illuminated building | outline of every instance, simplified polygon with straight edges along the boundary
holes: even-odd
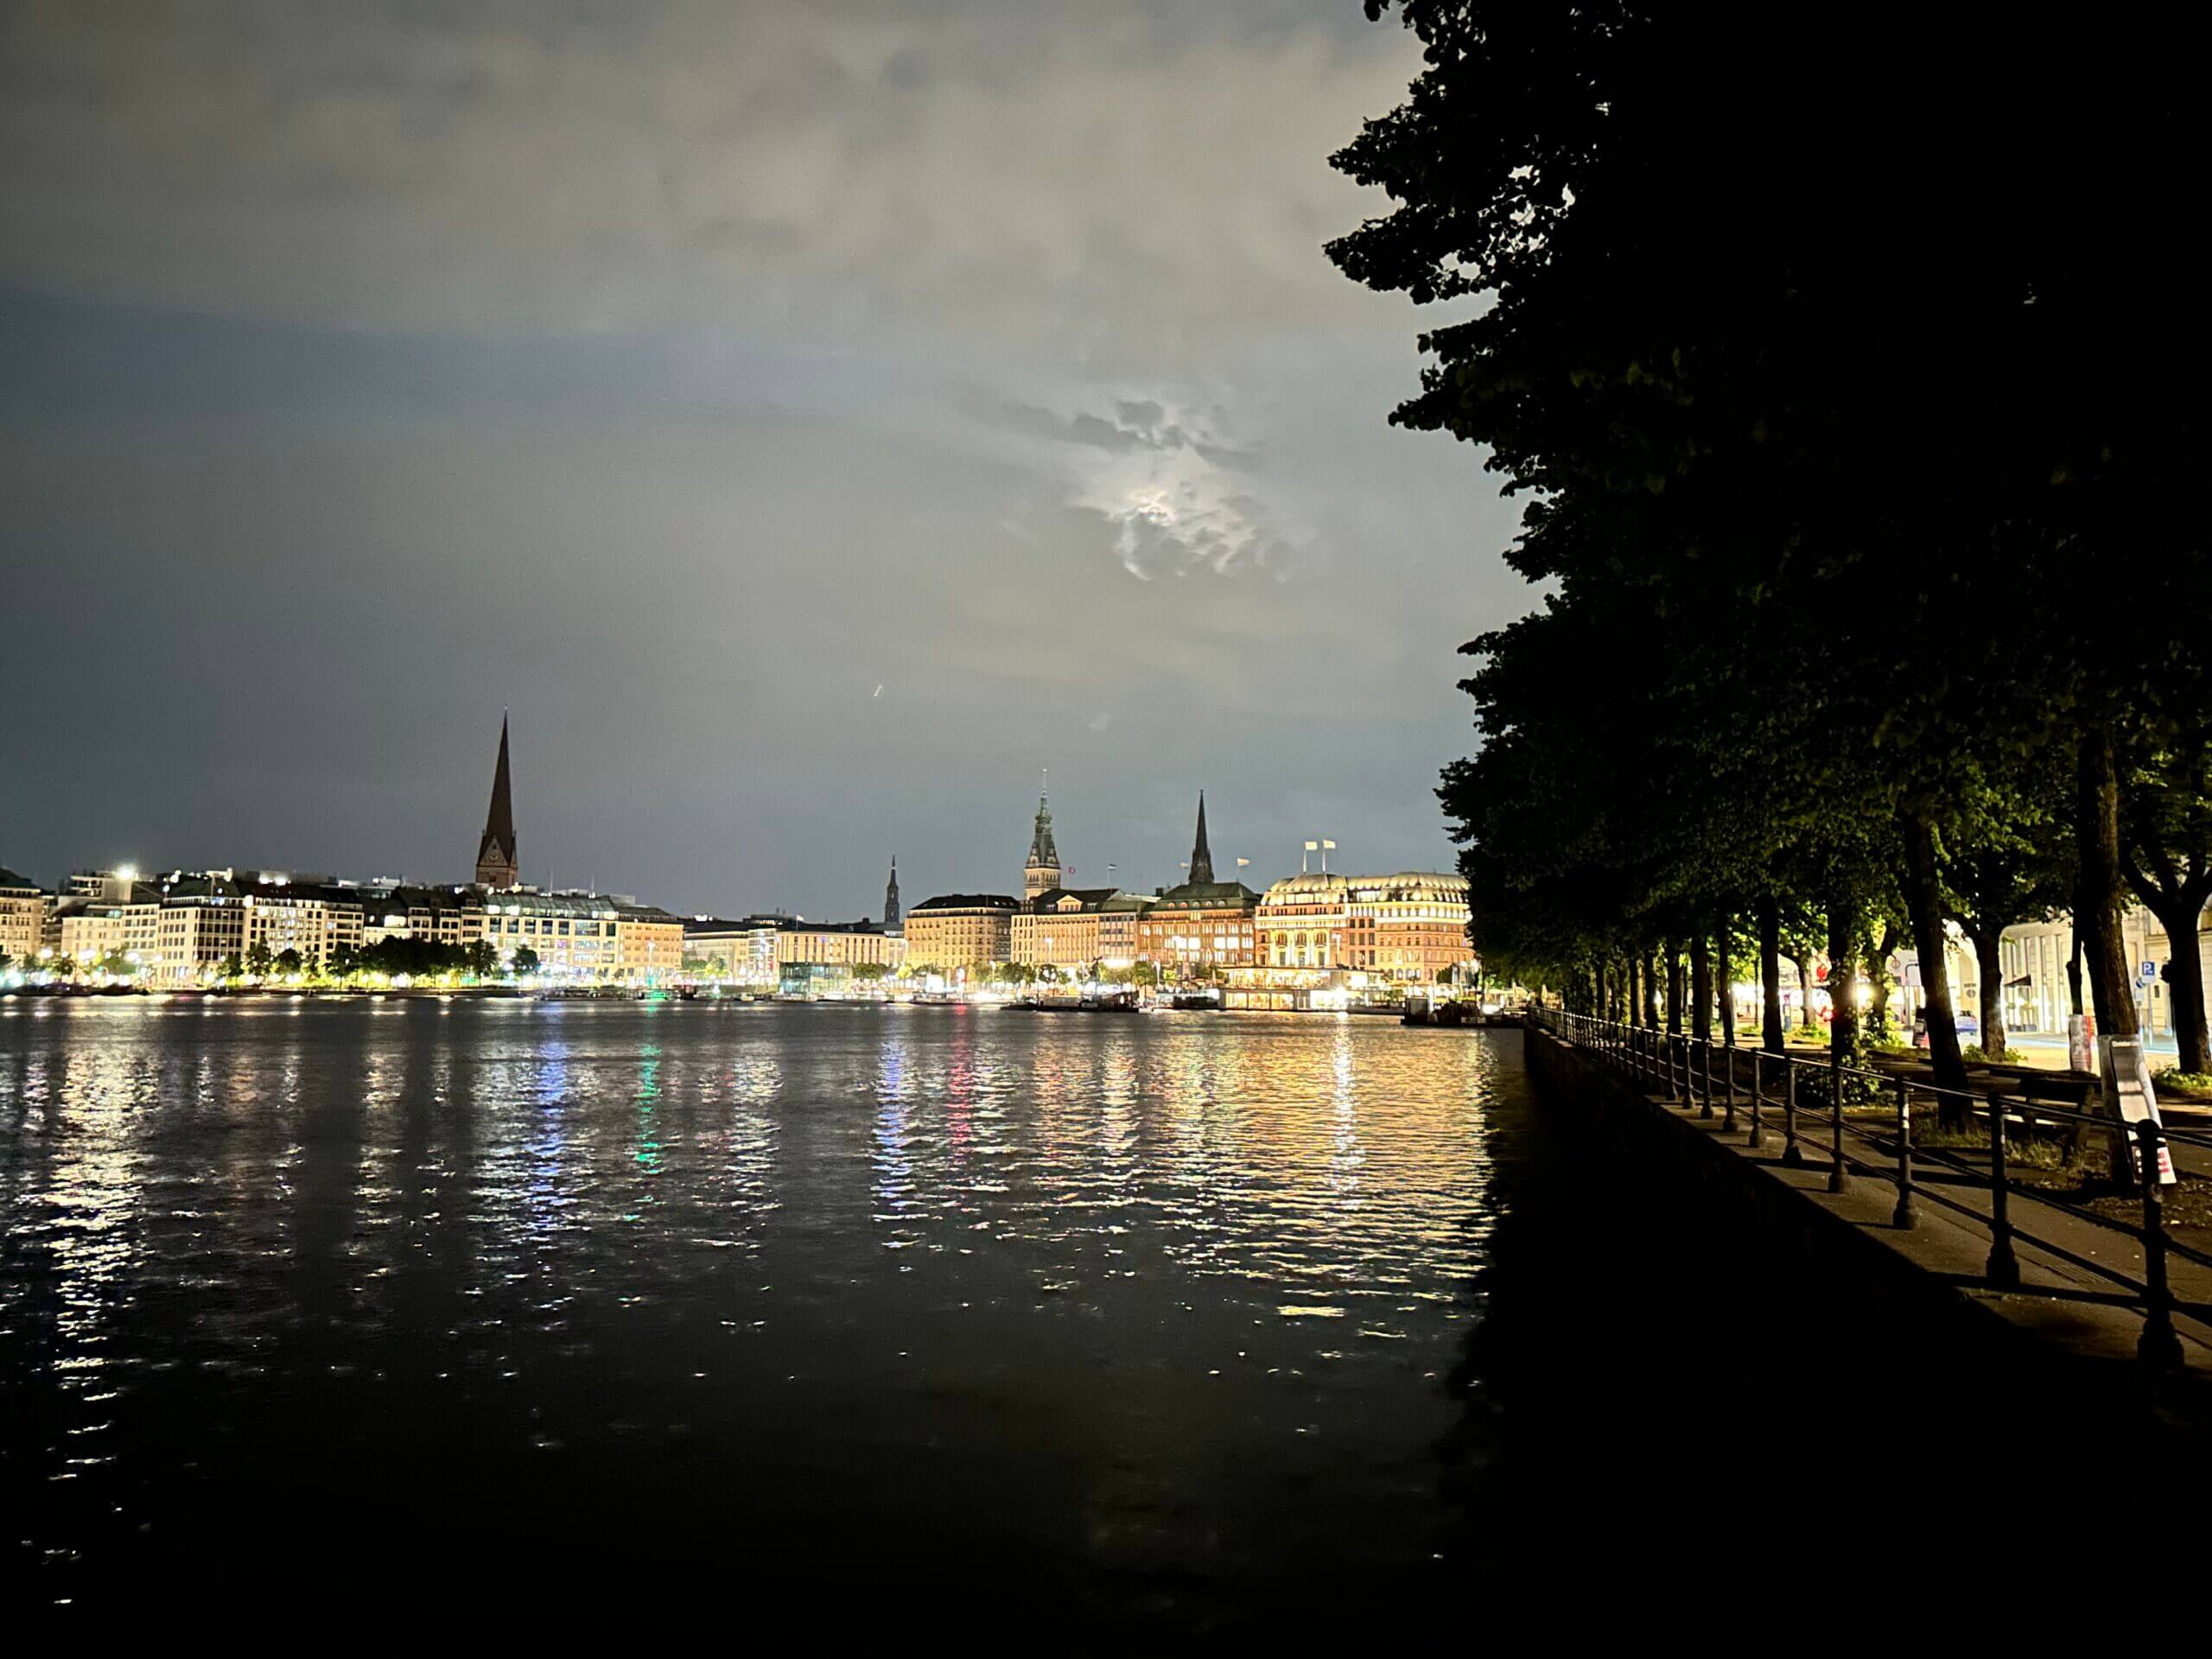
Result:
[[[4,867],[0,867],[0,956],[4,956],[10,966],[20,969],[33,963],[43,944],[49,902],[48,896],[31,880]]]
[[[486,897],[480,890],[468,887],[421,887],[392,882],[377,882],[346,891],[356,891],[362,914],[361,944],[370,946],[391,938],[422,940],[452,947],[465,947],[486,938]]]
[[[685,969],[697,977],[726,981],[758,988],[772,988],[778,981],[778,938],[781,924],[791,918],[774,914],[732,920],[701,916],[683,922]]]
[[[178,872],[163,881],[162,904],[155,918],[154,949],[145,966],[146,976],[155,982],[182,986],[210,981],[220,976],[234,957],[242,963],[247,946],[245,896],[235,881],[220,874],[185,874]]]
[[[1141,958],[1140,925],[1155,901],[1152,896],[1119,892],[1099,906],[1099,960],[1107,967],[1117,969],[1129,966]]]
[[[125,906],[79,897],[67,897],[57,900],[54,908],[59,925],[56,945],[61,954],[81,963],[95,962],[125,952]]]
[[[1348,893],[1344,958],[1346,967],[1395,983],[1436,982],[1449,971],[1472,969],[1477,961],[1469,940],[1469,884],[1465,877],[1452,873],[1402,872],[1382,877],[1352,877]]]
[[[1255,982],[1287,987],[1329,982],[1332,975],[1348,975],[1389,984],[1432,983],[1449,969],[1471,968],[1476,961],[1466,935],[1469,916],[1467,880],[1456,874],[1408,872],[1377,876],[1305,873],[1274,883],[1260,903],[1256,920],[1259,942]]]
[[[1241,882],[1215,882],[1208,839],[1204,795],[1200,794],[1189,880],[1160,893],[1136,921],[1137,954],[1173,975],[1186,977],[1252,965],[1255,950],[1254,920],[1260,897]]]
[[[1007,894],[951,894],[934,896],[912,907],[907,913],[905,931],[906,961],[948,974],[965,970],[974,972],[1010,960],[1012,920],[1021,902]]]
[[[122,876],[105,883],[95,895],[88,896],[81,885],[87,874],[80,872],[71,877],[72,893],[55,901],[50,914],[54,948],[81,963],[99,962],[112,956],[136,957],[142,964],[152,961],[161,899],[158,887]]]
[[[800,918],[783,919],[776,931],[775,952],[779,968],[798,965],[847,970],[861,966],[878,966],[894,972],[906,958],[906,942],[901,936],[890,933],[867,918],[855,923],[808,923]]]
[[[364,938],[364,911],[359,899],[324,880],[296,881],[278,873],[257,872],[240,874],[238,883],[245,915],[245,950],[264,949],[272,957],[293,950],[306,964],[327,964],[339,950],[359,950]]]
[[[680,919],[664,910],[626,900],[615,904],[615,976],[628,982],[655,985],[677,977],[681,971],[683,950],[683,928]]]
[[[1123,929],[1128,935],[1118,951],[1109,950],[1106,936],[1111,928],[1105,906],[1122,896],[1114,888],[1069,889],[1057,887],[1029,898],[1014,912],[1009,931],[1010,961],[1027,965],[1077,970],[1103,961],[1122,967],[1135,958],[1134,929]],[[1132,916],[1127,908],[1113,912],[1117,919]]]
[[[524,888],[512,888],[485,895],[485,936],[504,963],[511,963],[518,951],[527,947],[536,957],[542,973],[560,977],[607,979],[616,977],[621,958],[618,929],[620,914],[612,899],[590,894],[543,893]],[[681,928],[677,926],[679,960]]]

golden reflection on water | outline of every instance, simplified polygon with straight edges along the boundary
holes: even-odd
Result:
[[[1058,1016],[960,1009],[543,1004],[391,999],[382,1001],[0,1001],[0,1198],[11,1222],[0,1249],[0,1345],[11,1385],[67,1395],[65,1432],[32,1453],[54,1478],[88,1478],[115,1403],[184,1370],[232,1377],[244,1403],[259,1378],[302,1370],[355,1379],[372,1404],[389,1370],[483,1412],[486,1432],[550,1448],[592,1433],[741,1433],[776,1414],[787,1439],[837,1444],[857,1413],[885,1442],[917,1433],[904,1414],[973,1395],[1078,1422],[1107,1466],[1086,1499],[1094,1531],[1124,1542],[1192,1450],[1259,1436],[1285,1465],[1356,1445],[1414,1457],[1450,1414],[1438,1379],[1455,1359],[1493,1214],[1485,1127],[1511,1052],[1494,1038],[1343,1017],[1187,1014]],[[593,1415],[555,1435],[543,1419],[572,1376],[592,1376]],[[847,1402],[842,1417],[808,1417],[812,1389]],[[677,1385],[715,1390],[677,1413],[661,1398]]]

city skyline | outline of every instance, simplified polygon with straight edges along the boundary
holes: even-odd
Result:
[[[13,856],[12,864],[56,887],[76,871],[130,869],[144,873],[229,868],[319,871],[361,879],[389,879],[438,887],[483,881],[486,856],[512,861],[517,883],[544,890],[639,893],[686,914],[743,915],[781,911],[814,919],[876,915],[882,892],[881,875],[854,871],[848,884],[857,892],[875,891],[877,905],[833,902],[811,906],[786,895],[735,897],[705,905],[694,903],[685,885],[664,893],[623,878],[622,873],[542,872],[518,855],[524,839],[519,825],[546,807],[533,795],[529,766],[510,763],[512,711],[501,711],[488,813],[475,817],[482,825],[472,872],[454,853],[445,864],[399,867],[377,858],[343,860],[326,854],[299,858],[243,857],[228,849],[196,859],[135,851],[121,856],[67,855],[52,868],[28,856]],[[1192,879],[1186,799],[1181,828],[1164,831],[1169,842],[1184,837],[1180,859],[1172,857],[1154,877],[1111,858],[1069,860],[1058,868],[1067,886],[1108,887],[1144,894]],[[978,850],[942,881],[917,873],[910,858],[906,871],[911,890],[917,897],[956,891],[1021,893],[1021,885],[994,865],[987,850]],[[1287,855],[1325,830],[1294,829],[1281,869],[1263,855],[1240,849],[1224,853],[1224,866],[1236,873],[1270,880],[1292,873]],[[1452,868],[1448,842],[1441,857],[1425,863],[1369,858],[1365,862],[1375,869]],[[953,839],[980,849],[995,845],[995,833],[956,834]],[[1020,821],[1029,826],[1033,855],[1042,797]],[[1044,832],[1066,816],[1057,806],[1045,816]],[[1200,840],[1205,841],[1205,788],[1198,789]],[[904,853],[887,849],[880,857],[893,861]],[[1021,873],[1018,851],[1011,864],[1015,876]]]

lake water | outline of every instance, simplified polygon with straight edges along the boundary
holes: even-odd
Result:
[[[903,1605],[1071,1608],[1109,1627],[1198,1630],[1447,1594],[1480,1548],[1485,1433],[1470,1431],[1465,1376],[1505,1179],[1530,1142],[1517,1034],[1408,1029],[1372,1019],[1205,1014],[1058,1016],[956,1008],[383,1001],[14,1000],[0,1002],[0,1381],[11,1588],[59,1618],[95,1624],[182,1593],[248,1602],[274,1618],[595,1616],[693,1605],[804,1611],[842,1626]]]
[[[270,1645],[678,1629],[763,1643],[1011,1645],[1057,1651],[1270,1637],[1288,1645],[1494,1642],[1518,1611],[1577,1632],[1668,1617],[1700,1628],[1806,1614],[1803,1568],[1834,1560],[1864,1592],[1951,1565],[1969,1534],[2012,1562],[2015,1542],[2203,1488],[2137,1400],[1925,1308],[1917,1314],[1751,1228],[1720,1190],[1598,1160],[1531,1101],[1517,1036],[1319,1016],[1055,1016],[957,1009],[448,1001],[64,1001],[0,998],[0,1586],[10,1624]]]

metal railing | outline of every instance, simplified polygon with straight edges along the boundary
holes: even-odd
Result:
[[[1839,1055],[1815,1060],[1714,1039],[1550,1009],[1530,1008],[1530,1021],[1671,1103],[1713,1119],[1717,1075],[1722,1096],[1721,1134],[1745,1132],[1749,1148],[1767,1145],[1770,1106],[1778,1114],[1783,1166],[1805,1167],[1807,1139],[1826,1141],[1827,1192],[1845,1192],[1864,1174],[1886,1180],[1895,1191],[1891,1223],[1903,1230],[1916,1226],[1921,1202],[1932,1203],[1987,1230],[1991,1242],[1984,1276],[1993,1289],[2013,1292],[2022,1285],[2016,1240],[2118,1286],[2143,1306],[2145,1323],[2137,1350],[2144,1362],[2168,1369],[2181,1364],[2182,1351],[2173,1322],[2176,1308],[2212,1324],[2212,1306],[2176,1301],[2168,1280],[2171,1255],[2212,1268],[2212,1255],[2169,1236],[2158,1173],[2177,1146],[2212,1149],[2212,1134],[2144,1121],[2129,1128],[2107,1116],[2003,1088],[1975,1094],[1842,1063]],[[2127,1146],[2140,1222],[2135,1226],[2014,1178],[2008,1144],[2016,1135],[2024,1154],[2042,1126],[2066,1128],[2076,1142],[2086,1129]],[[2012,1213],[2017,1198],[2138,1241],[2144,1256],[2140,1278],[2022,1227]],[[1941,1147],[1915,1146],[1912,1109],[1923,1102],[1967,1124],[1986,1121],[1990,1147],[1986,1168]],[[1920,1177],[1918,1165],[1963,1175],[1961,1187],[1986,1193],[1986,1211]],[[1738,1122],[1738,1100],[1748,1062],[1747,1130]],[[2115,1155],[2114,1182],[2124,1173]]]

